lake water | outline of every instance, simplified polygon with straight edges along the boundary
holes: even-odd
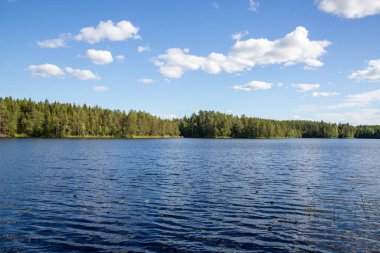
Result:
[[[333,140],[311,139],[287,140],[219,140],[197,139],[147,140],[100,140],[0,139],[0,252],[127,252],[253,252],[380,252],[380,140]]]

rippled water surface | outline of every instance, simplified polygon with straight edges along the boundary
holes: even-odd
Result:
[[[156,140],[60,140],[38,139],[1,139],[0,144],[0,252],[216,252],[380,252],[380,140],[321,140],[313,139],[291,140],[216,140],[194,139]]]

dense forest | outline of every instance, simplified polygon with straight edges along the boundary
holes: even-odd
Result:
[[[25,99],[21,100],[9,98],[0,98],[0,136],[19,137],[106,137],[125,138],[148,137],[179,137],[177,136],[200,138],[380,138],[380,126],[352,126],[348,124],[336,124],[298,120],[271,120],[241,116],[240,117],[212,111],[201,111],[188,117],[173,120],[163,119],[145,112],[131,110],[127,112],[116,110],[103,109],[97,106],[92,107],[87,105],[75,105],[63,103],[35,102]]]
[[[81,106],[61,103],[49,103],[48,101],[35,103],[30,100],[15,100],[11,98],[0,99],[0,135],[7,136],[53,137],[113,137],[122,138],[145,137],[169,137],[180,136],[177,123],[171,120],[165,120],[144,112],[136,111],[131,110],[127,113],[116,110],[103,109],[96,106],[92,107],[85,105]]]
[[[185,117],[179,121],[179,129],[182,136],[187,137],[212,138],[299,138],[380,138],[380,126],[359,126],[355,127],[348,124],[334,124],[322,122],[317,122],[301,120],[287,120],[283,121],[277,120],[271,120],[241,116],[240,117],[222,113],[210,111],[201,111],[197,114],[194,114],[189,117]]]

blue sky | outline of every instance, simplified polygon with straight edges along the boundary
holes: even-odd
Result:
[[[19,0],[0,0],[0,96],[7,96],[84,104],[99,105],[105,108],[128,110],[133,109],[144,110],[162,117],[188,115],[199,110],[214,110],[235,114],[277,119],[306,119],[357,124],[380,124],[380,0],[252,0],[216,1],[203,0],[181,1],[104,1],[90,0],[76,1],[59,0],[41,1]]]

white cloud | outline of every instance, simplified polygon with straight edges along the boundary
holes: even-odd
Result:
[[[146,46],[139,46],[137,47],[137,51],[140,53],[152,51],[151,50],[149,45]]]
[[[54,39],[51,39],[39,41],[37,41],[38,46],[42,48],[56,48],[65,47],[66,45],[64,38],[58,38]]]
[[[330,97],[339,95],[339,93],[335,92],[316,92],[316,91],[312,93],[312,96],[315,97]]]
[[[272,87],[272,83],[265,82],[259,81],[251,81],[251,82],[241,85],[235,85],[231,88],[237,91],[249,91],[262,90],[271,89]]]
[[[164,55],[160,55],[154,59],[154,62],[159,68],[160,73],[167,77],[172,78],[178,78],[183,75],[185,71],[190,70],[196,70],[200,68],[205,63],[205,58],[192,55],[189,55],[189,49],[169,48]]]
[[[96,80],[100,79],[100,77],[89,70],[74,69],[70,67],[67,67],[63,69],[53,64],[43,64],[41,65],[32,65],[28,66],[27,70],[31,73],[33,77],[41,77],[45,78],[52,77],[58,77],[62,78],[65,77],[66,73],[80,80]]]
[[[300,92],[306,92],[318,89],[320,88],[320,84],[316,84],[300,83],[302,84],[297,84],[291,85],[294,87]]]
[[[105,50],[100,50],[90,49],[88,50],[87,51],[87,57],[95,64],[107,64],[113,62],[112,52]]]
[[[219,7],[219,4],[215,1],[212,2],[212,7],[216,9],[219,9],[220,5]]]
[[[354,125],[365,124],[380,124],[380,111],[379,107],[380,101],[380,89],[377,90],[350,95],[345,97],[342,103],[331,105],[325,106],[321,106],[313,104],[307,105],[302,106],[295,110],[299,112],[305,112],[320,111],[313,116],[313,120],[321,120],[339,123],[340,122],[348,122]],[[323,110],[338,110],[335,112],[326,112]]]
[[[337,15],[338,16],[351,19],[360,18],[367,16],[374,15],[380,13],[380,0],[317,0],[317,3],[320,10]]]
[[[379,90],[375,90],[373,91],[356,94],[347,96],[348,103],[349,102],[353,103],[368,104],[372,102],[380,102],[380,88]]]
[[[33,77],[41,77],[45,78],[52,77],[64,77],[65,73],[64,72],[61,68],[56,65],[52,64],[43,64],[41,65],[31,65],[27,67],[27,70],[31,73]]]
[[[98,80],[101,78],[89,70],[74,69],[70,67],[66,67],[65,70],[67,73],[75,77],[80,80]]]
[[[97,92],[102,92],[107,91],[110,89],[108,87],[104,86],[95,86],[94,85],[93,90]]]
[[[256,12],[259,5],[259,2],[256,0],[249,0],[249,4],[248,9],[249,11]]]
[[[332,105],[327,106],[321,109],[337,110],[341,109],[358,108],[364,108],[369,106],[373,103],[379,103],[380,101],[380,89],[378,90],[370,91],[346,96],[343,102],[338,104]]]
[[[144,78],[136,80],[140,83],[147,84],[151,84],[155,82],[153,79],[149,78]]]
[[[81,29],[79,34],[75,35],[73,38],[79,41],[84,41],[91,44],[97,43],[103,40],[117,41],[121,41],[126,40],[131,38],[134,39],[141,39],[140,35],[138,34],[139,28],[133,25],[130,21],[125,20],[119,21],[121,22],[115,23],[110,20],[106,21],[100,21],[97,27],[86,27]]]
[[[116,58],[119,62],[123,62],[125,60],[125,56],[123,55],[117,55]]]
[[[319,120],[324,120],[326,121],[339,123],[342,122],[348,122],[351,124],[356,125],[360,125],[364,124],[369,125],[378,125],[380,121],[380,110],[377,108],[361,108],[361,109],[346,111],[348,112],[330,113],[320,113],[315,116]]]
[[[282,87],[284,84],[281,82],[279,82],[278,85],[278,87]]]
[[[257,65],[280,64],[287,66],[300,63],[305,65],[310,68],[316,68],[324,65],[319,58],[326,53],[325,48],[331,44],[328,40],[318,41],[311,41],[308,37],[308,31],[303,27],[297,27],[294,31],[288,34],[284,37],[273,41],[264,38],[258,39],[250,39],[243,41],[236,41],[227,55],[216,53],[212,53],[205,57],[193,55],[189,54],[189,49],[172,48],[167,49],[165,54],[159,55],[153,59],[154,64],[159,67],[159,72],[165,76],[171,78],[179,78],[187,71],[194,71],[199,69],[211,74],[217,74],[223,71],[230,73],[237,73],[249,70]]]
[[[348,78],[351,79],[361,80],[370,81],[376,81],[380,80],[380,59],[376,59],[378,60],[372,60],[368,62],[368,65],[366,69],[356,71],[351,74]]]
[[[248,35],[248,31],[243,31],[245,32],[239,32],[235,33],[230,37],[234,40],[239,41],[243,38]]]

